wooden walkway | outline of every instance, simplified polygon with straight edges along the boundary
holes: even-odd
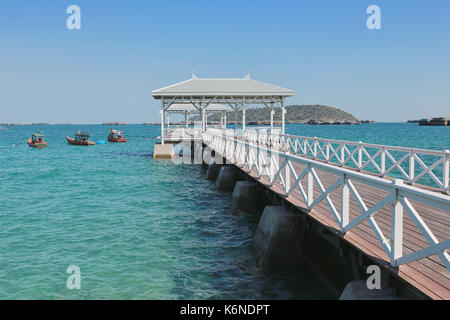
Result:
[[[338,225],[325,200],[321,202],[312,208],[308,215],[330,230],[338,237],[342,238],[365,254],[374,258],[384,267],[432,299],[450,299],[450,273],[438,256],[434,255],[402,265],[397,268],[390,266],[389,258],[367,220],[365,220],[345,233],[341,233]],[[411,203],[439,241],[450,239],[450,212],[428,206],[411,200]],[[407,254],[429,246],[429,244],[415,224],[408,215],[404,213],[403,248],[403,253]],[[354,185],[368,208],[374,205],[388,195],[387,191],[354,181]],[[391,206],[385,206],[372,216],[384,234],[389,235],[391,231]],[[340,178],[333,174],[318,170],[317,174],[326,190]],[[305,211],[306,205],[299,192],[291,192],[286,200],[295,206]],[[270,183],[268,177],[263,175],[259,180],[256,168],[248,173],[248,167],[245,165],[239,168],[261,183],[269,187]],[[354,198],[350,195],[350,221],[360,216],[362,212]],[[328,195],[336,208],[340,208],[341,194],[341,188],[337,188]],[[276,193],[283,197],[285,192],[279,176],[270,188]],[[299,174],[305,169],[305,165],[298,163],[292,163],[294,170]],[[318,185],[314,182],[314,200],[322,193]],[[300,182],[306,191],[306,184],[303,178]],[[291,181],[295,181],[295,177],[291,174]]]

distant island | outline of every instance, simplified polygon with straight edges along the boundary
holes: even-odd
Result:
[[[375,121],[366,120],[361,121],[349,113],[337,108],[321,105],[290,105],[286,107],[286,123],[296,124],[300,123],[313,124],[349,124],[372,123]],[[246,109],[246,119],[249,124],[269,124],[271,108],[267,107],[260,108],[252,108]],[[275,114],[274,118],[278,124],[281,117],[281,107],[274,107]],[[208,123],[220,122],[219,115],[214,114],[208,117]],[[228,123],[234,121],[235,111],[227,112]],[[192,121],[200,121],[200,116],[197,115],[189,119]],[[238,111],[238,116],[239,120],[242,119],[242,111]]]
[[[5,126],[26,126],[31,124],[17,123],[0,123],[0,125]]]
[[[115,122],[104,122],[106,123],[102,123],[102,125],[128,125],[127,123]]]
[[[440,117],[436,118],[427,119],[413,120],[408,120],[407,123],[417,123],[421,126],[450,126],[450,118],[448,117]]]

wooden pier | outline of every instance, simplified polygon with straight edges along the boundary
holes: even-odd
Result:
[[[240,137],[233,137],[205,132],[203,135],[205,144],[241,169],[252,178],[281,196],[287,201],[324,226],[337,237],[352,245],[363,254],[373,258],[379,265],[432,299],[450,299],[450,262],[448,252],[450,245],[450,197],[441,193],[438,189],[431,191],[427,187],[409,186],[401,180],[381,178],[349,168],[343,168],[335,165],[290,154],[286,149],[282,151],[262,145],[253,144]]]
[[[161,144],[191,141],[208,146],[219,157],[236,166],[248,177],[257,181],[259,185],[277,195],[329,233],[336,242],[351,246],[360,258],[364,256],[423,297],[450,300],[450,217],[449,174],[450,150],[436,151],[388,146],[354,142],[285,135],[285,113],[284,100],[294,95],[294,91],[254,80],[248,76],[241,79],[199,79],[193,75],[192,79],[153,91],[153,97],[161,101]],[[245,106],[257,104],[272,107],[279,105],[282,109],[280,127],[276,127],[272,118],[270,126],[257,130],[246,130]],[[166,114],[180,112],[185,115],[185,128],[170,128],[169,121],[165,122]],[[213,128],[207,124],[208,113],[222,113],[220,127]],[[188,124],[188,116],[192,113],[200,113],[201,125],[192,129]],[[226,112],[228,107],[235,111],[234,129],[227,129]],[[243,115],[240,129],[237,115],[240,110]],[[420,184],[423,178],[429,179],[427,185]]]

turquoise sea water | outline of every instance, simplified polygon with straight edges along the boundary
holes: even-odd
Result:
[[[78,130],[93,132],[92,141],[105,140],[109,127],[98,125],[55,125],[43,126],[8,127],[0,133],[0,299],[273,299],[329,298],[329,294],[306,269],[297,275],[265,275],[257,270],[250,249],[250,242],[258,220],[252,217],[232,215],[229,209],[231,194],[217,191],[213,183],[205,180],[201,167],[197,165],[176,165],[169,161],[153,161],[152,156],[153,146],[159,133],[159,126],[130,125],[121,127],[130,141],[125,144],[102,144],[90,147],[69,146],[64,138]],[[287,125],[288,133],[322,137],[436,149],[450,149],[450,127],[424,127],[402,124],[375,124],[360,126],[323,126]],[[66,286],[67,275],[66,270],[70,264],[81,267],[81,290],[69,290]],[[30,134],[38,130],[45,134],[50,147],[40,150],[28,147],[26,141]]]

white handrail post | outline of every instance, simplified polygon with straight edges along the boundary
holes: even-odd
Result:
[[[248,141],[244,140],[244,145],[243,149],[244,157],[242,166],[244,167],[246,164],[249,169],[251,164],[250,161],[250,145]]]
[[[341,142],[341,157],[340,166],[344,166],[345,156],[344,142]]]
[[[272,155],[272,151],[270,151],[267,153],[267,158],[266,167],[268,164],[268,171],[267,169],[269,184],[273,183],[272,182],[272,175],[274,174],[273,170]],[[270,155],[269,153],[270,152]]]
[[[450,164],[449,166],[450,160],[450,150],[445,150],[444,158],[443,163],[443,192],[446,193],[449,187],[449,171]]]
[[[261,172],[259,168],[261,168],[262,164],[262,161],[260,159],[260,150],[259,135],[259,131],[257,131],[257,144],[256,142],[257,147],[256,162],[255,160],[257,172],[259,178],[260,172]]]
[[[307,204],[307,209],[311,209],[310,207],[312,204],[314,200],[313,197],[313,190],[314,192],[313,185],[313,179],[312,168],[310,163],[308,163],[307,168],[307,201],[306,206]]]
[[[314,155],[314,159],[317,158],[317,142],[318,144],[317,140],[317,137],[314,137],[313,147],[314,145],[313,151]]]
[[[363,161],[362,157],[363,153],[363,148],[362,150],[363,146],[362,141],[359,141],[358,144],[358,171],[360,171],[362,167],[362,161]]]
[[[403,181],[399,179],[394,179],[392,183],[394,185],[392,205],[391,222],[391,253],[390,257],[391,261],[391,265],[397,266],[397,259],[402,258],[403,240],[403,207],[399,199],[400,198],[399,191],[395,186],[402,185]]]
[[[326,144],[326,162],[329,162],[330,160],[330,144],[328,141]]]
[[[227,162],[226,160],[227,152],[226,148],[227,146],[226,133],[221,137],[223,137],[223,141],[222,145],[223,145],[222,151],[222,155],[225,159],[225,162]]]
[[[233,163],[237,165],[238,164],[237,159],[237,141],[235,140],[233,140]]]
[[[230,141],[227,136],[226,136],[225,140],[224,151],[226,159],[230,158],[229,159],[229,163],[232,163],[232,154],[230,157]],[[227,162],[228,164],[228,159]]]
[[[349,221],[349,193],[350,195],[348,184],[347,185],[348,179],[346,175],[347,174],[342,174],[341,191],[341,232],[344,233],[344,228],[348,225]]]
[[[289,166],[289,161],[286,153],[285,155],[285,159],[286,163],[285,170],[285,194],[287,197],[287,192],[288,192],[291,186],[290,180],[291,176],[291,174]]]
[[[384,177],[386,169],[386,151],[384,146],[382,146],[381,149],[381,161],[380,165],[381,173],[381,177]]]
[[[414,153],[413,149],[410,150],[409,161],[409,178],[408,183],[411,184],[413,183],[413,181],[415,173],[415,166]]]

